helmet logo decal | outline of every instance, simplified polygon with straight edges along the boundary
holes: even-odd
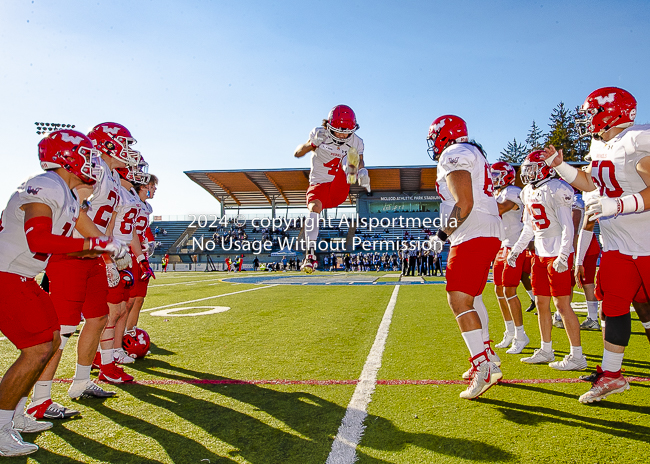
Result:
[[[603,105],[607,103],[613,103],[615,98],[615,92],[611,92],[613,93],[610,93],[606,96],[599,96],[601,95],[595,96],[595,98],[599,105]]]
[[[441,128],[444,127],[446,120],[444,119],[437,124],[433,125],[433,130],[436,131],[440,131]]]
[[[120,131],[119,127],[114,127],[112,128],[108,126],[105,125],[101,128],[105,131],[103,132],[109,133],[115,135]]]
[[[83,137],[77,136],[73,136],[69,134],[66,132],[62,132],[61,135],[62,140],[66,142],[70,142],[76,145],[80,143],[83,139]]]
[[[634,108],[630,110],[629,115],[630,120],[634,120],[636,116],[636,108]]]

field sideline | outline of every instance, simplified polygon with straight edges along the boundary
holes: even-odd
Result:
[[[540,346],[537,319],[532,313],[524,313],[525,328],[532,342],[522,355],[509,355],[499,349],[505,380],[476,401],[461,400],[457,395],[466,387],[459,375],[468,368],[468,354],[446,301],[442,278],[432,278],[423,283],[399,285],[393,273],[315,273],[312,277],[296,273],[184,273],[161,274],[152,282],[139,325],[151,334],[152,355],[125,368],[138,382],[117,387],[101,384],[118,392],[116,399],[71,401],[67,397],[69,382],[74,373],[76,336],[65,350],[52,399],[81,410],[81,418],[55,422],[54,428],[39,435],[24,435],[42,448],[27,458],[3,459],[9,463],[326,463],[344,418],[349,426],[333,448],[344,451],[355,432],[360,440],[355,454],[358,463],[560,462],[646,462],[650,451],[650,346],[638,318],[633,312],[633,332],[623,368],[633,380],[629,391],[588,407],[576,400],[590,385],[576,380],[580,372],[556,372],[546,366],[527,366],[518,360]],[[504,330],[491,283],[483,295],[489,312],[492,337],[498,343]],[[599,363],[602,352],[601,332],[581,332],[590,371]],[[0,368],[4,372],[18,354],[7,339],[0,340]],[[569,345],[563,330],[552,330],[556,359],[568,353]],[[348,408],[352,400],[356,409],[367,407],[367,418]],[[520,286],[520,297],[525,308],[529,299]],[[574,302],[585,301],[576,292]]]

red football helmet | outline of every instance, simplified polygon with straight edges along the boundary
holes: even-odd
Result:
[[[150,178],[150,174],[148,172],[148,168],[149,166],[142,156],[141,156],[137,166],[129,166],[129,171],[128,171],[126,179],[135,184],[145,184],[149,183]]]
[[[336,105],[330,112],[326,123],[326,127],[330,136],[334,141],[336,143],[340,145],[344,143],[349,139],[349,135],[345,138],[337,137],[334,132],[346,134],[352,134],[359,129],[354,111],[349,106],[343,105]]]
[[[533,183],[555,176],[555,170],[547,165],[543,157],[545,154],[543,150],[535,150],[527,155],[521,166],[520,176],[523,183],[526,184]]]
[[[99,154],[93,147],[91,140],[84,134],[75,130],[64,129],[51,132],[40,141],[38,145],[40,165],[45,170],[62,168],[78,177],[83,182],[91,185],[102,179],[103,172],[99,162]]]
[[[105,154],[125,163],[129,166],[137,166],[140,158],[140,153],[136,150],[134,150],[130,147],[137,142],[131,135],[130,131],[122,125],[117,123],[108,122],[96,125],[87,135],[93,142],[96,149]]]
[[[625,128],[633,125],[636,114],[636,109],[637,103],[634,97],[627,91],[616,87],[604,87],[593,92],[589,95],[578,112],[583,118],[576,118],[576,126],[580,136],[594,136],[598,138],[605,132],[613,127],[618,127]]]
[[[491,165],[491,173],[493,185],[496,188],[500,188],[514,183],[516,174],[515,169],[508,163],[503,161],[499,161]]]
[[[452,115],[443,115],[434,120],[430,126],[427,140],[429,147],[427,151],[432,160],[436,161],[439,156],[445,148],[447,144],[465,142],[469,141],[467,127],[465,121],[460,117]]]
[[[126,332],[123,337],[123,349],[131,356],[137,358],[143,358],[148,353],[150,346],[150,339],[148,333],[142,329],[135,327],[133,331]]]

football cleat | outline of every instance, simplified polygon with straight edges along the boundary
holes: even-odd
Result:
[[[581,323],[580,328],[582,330],[600,330],[600,325],[598,321],[590,318],[587,318]]]
[[[487,341],[489,342],[484,342],[486,348],[486,352],[488,356],[488,360],[493,363],[497,366],[501,366],[501,360],[499,356],[494,351],[491,346],[492,340]]]
[[[570,354],[564,357],[561,361],[557,361],[549,363],[549,367],[558,370],[566,371],[573,370],[584,370],[587,366],[587,361],[585,356],[577,357]]]
[[[119,384],[133,381],[134,377],[128,374],[119,366],[115,362],[108,364],[102,365],[98,378],[106,382],[114,384]]]
[[[532,356],[519,359],[521,362],[529,364],[536,364],[549,363],[555,361],[554,351],[548,352],[544,351],[540,348],[535,350]]]
[[[473,358],[472,359],[472,366],[470,378],[470,382],[466,390],[460,393],[460,398],[467,399],[473,399],[480,396],[503,377],[502,373],[499,367],[492,362],[486,360],[485,353],[481,353]],[[479,364],[477,364],[481,358],[484,361]]]
[[[106,391],[89,379],[84,382],[73,382],[68,391],[69,396],[73,399],[94,398],[107,398],[115,396],[117,392],[110,391]]]
[[[315,255],[311,253],[310,253],[305,256],[305,259],[301,265],[300,270],[308,274],[309,274],[313,273],[317,266],[317,263]]]
[[[534,300],[531,300],[530,306],[526,309],[526,312],[531,312],[535,310],[536,309],[536,305]]]
[[[610,372],[602,371],[601,367],[597,365],[596,379],[589,391],[579,397],[579,401],[584,404],[591,403],[595,401],[600,401],[610,395],[616,393],[622,393],[630,388],[628,381],[623,376],[620,370],[617,372]]]
[[[13,422],[13,428],[19,432],[26,433],[38,433],[49,429],[53,427],[53,423],[44,421],[40,422],[36,420],[31,416],[26,414],[18,414],[14,415]]]
[[[495,345],[496,348],[506,348],[510,345],[514,338],[514,333],[511,333],[505,330],[502,341]]]
[[[113,354],[115,363],[120,364],[129,364],[135,362],[135,359],[127,354],[122,347],[117,349],[115,349]]]
[[[81,413],[79,411],[67,408],[49,399],[35,405],[33,402],[27,409],[25,413],[37,419],[65,419],[73,417]]]
[[[597,372],[592,372],[592,373],[579,376],[579,380],[587,382],[594,383],[598,378],[600,374]]]
[[[21,456],[30,454],[36,452],[39,448],[37,445],[24,442],[19,432],[13,428],[11,421],[0,428],[0,456]]]
[[[101,353],[98,351],[97,351],[93,361],[92,364],[91,369],[100,369],[101,367]]]
[[[553,326],[555,326],[557,328],[564,329],[564,324],[559,312],[556,312],[553,317]]]
[[[529,343],[530,341],[529,337],[524,333],[522,338],[514,338],[511,348],[506,351],[507,354],[520,354],[523,350]]]

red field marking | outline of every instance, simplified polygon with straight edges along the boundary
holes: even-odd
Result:
[[[355,385],[360,381],[356,380],[317,380],[313,379],[301,380],[279,379],[251,380],[229,379],[152,379],[150,380],[140,380],[131,383],[142,385],[186,385],[184,384],[197,385],[207,384],[214,385],[330,385]],[[467,385],[467,380],[446,380],[424,379],[420,380],[404,379],[394,379],[392,380],[377,380],[377,385]],[[567,383],[587,383],[576,378],[560,378],[556,379],[502,379],[499,383],[510,384],[544,384]],[[629,382],[650,382],[650,378],[640,377],[626,377]],[[73,379],[56,379],[55,381],[61,383],[71,383]]]

